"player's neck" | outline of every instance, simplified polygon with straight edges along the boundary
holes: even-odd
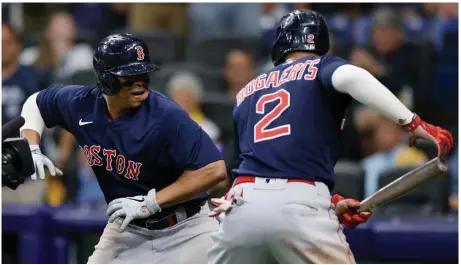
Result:
[[[123,113],[126,109],[123,105],[114,98],[109,96],[104,95],[106,110],[107,115],[110,120],[113,120],[119,118]]]
[[[295,60],[303,57],[312,56],[317,56],[317,54],[312,53],[308,52],[304,52],[300,51],[299,52],[295,51],[290,53],[285,57],[285,61],[291,60]]]

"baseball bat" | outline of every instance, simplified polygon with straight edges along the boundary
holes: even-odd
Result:
[[[448,164],[445,159],[436,157],[422,165],[398,178],[382,188],[362,201],[361,200],[360,206],[358,211],[371,211],[399,198],[430,179],[437,176],[442,173],[446,172],[448,169]]]

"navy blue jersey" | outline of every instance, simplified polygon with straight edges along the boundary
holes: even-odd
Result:
[[[298,178],[323,182],[332,188],[334,184],[333,178],[334,174],[333,169],[339,155],[341,125],[347,108],[351,101],[351,97],[346,94],[339,93],[332,86],[331,76],[335,69],[348,62],[338,57],[330,56],[308,56],[282,64],[262,74],[250,82],[236,95],[236,104],[233,114],[235,132],[237,141],[238,167],[233,170],[234,175],[248,175],[279,178]]]
[[[37,101],[41,114],[47,127],[61,126],[73,134],[85,155],[96,176],[107,202],[117,198],[130,196],[145,195],[154,188],[158,191],[175,182],[184,171],[198,169],[208,164],[222,159],[221,155],[210,138],[178,105],[168,98],[157,92],[150,92],[146,101],[142,103],[140,107],[129,112],[117,119],[109,121],[107,117],[103,95],[97,86],[52,86],[38,94]]]

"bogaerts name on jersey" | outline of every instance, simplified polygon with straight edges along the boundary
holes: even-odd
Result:
[[[256,91],[273,87],[278,87],[288,82],[296,80],[300,80],[303,78],[306,80],[314,80],[317,75],[318,70],[317,65],[320,61],[320,59],[313,60],[307,60],[303,63],[301,62],[290,66],[284,69],[280,75],[280,70],[272,71],[267,74],[266,73],[262,74],[248,83],[246,86],[239,91],[236,97],[237,107],[241,104],[245,98],[251,95]]]

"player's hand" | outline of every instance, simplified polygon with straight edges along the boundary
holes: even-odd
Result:
[[[243,187],[239,185],[238,185],[234,187],[230,189],[230,190],[224,197],[220,198],[215,198],[211,199],[212,203],[217,206],[217,207],[212,210],[208,215],[210,217],[218,217],[221,213],[230,211],[232,207],[236,205],[238,206],[242,205],[246,202],[243,198]]]
[[[156,194],[155,189],[152,189],[147,196],[139,196],[122,198],[116,199],[110,202],[107,209],[106,213],[109,217],[109,223],[113,223],[118,217],[124,218],[120,228],[120,232],[123,232],[126,227],[132,221],[136,219],[140,219],[148,217],[162,210],[156,201]]]
[[[358,225],[367,221],[371,217],[372,213],[370,212],[359,212],[357,211],[360,206],[360,202],[356,200],[352,199],[347,199],[337,194],[330,199],[333,205],[337,216],[340,223],[344,224],[348,228],[353,229]]]
[[[417,139],[425,139],[431,141],[437,145],[438,151],[438,157],[444,156],[449,153],[453,146],[454,141],[452,135],[449,131],[433,125],[427,123],[421,120],[419,116],[415,114],[413,120],[408,124],[404,126],[410,133],[409,145],[410,147],[414,145]]]
[[[30,149],[32,154],[33,164],[34,162],[35,173],[30,177],[34,180],[36,180],[38,175],[40,179],[45,179],[45,167],[47,167],[52,177],[53,176],[62,176],[63,174],[61,170],[55,167],[51,160],[49,158],[42,154],[39,145],[30,145]]]

